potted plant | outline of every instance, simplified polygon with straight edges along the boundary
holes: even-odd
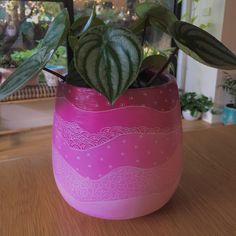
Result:
[[[228,124],[236,124],[236,79],[231,76],[230,74],[226,73],[225,78],[222,85],[221,85],[224,91],[225,91],[233,98],[232,103],[228,104],[224,107],[223,114],[223,122],[225,125]]]
[[[181,93],[180,98],[181,108],[184,119],[192,121],[194,120],[198,120],[201,116],[204,113],[208,111],[212,108],[213,104],[213,102],[207,97],[203,95],[198,95],[197,93],[193,92],[191,92]]]
[[[223,69],[236,69],[236,56],[228,49],[211,35],[195,26],[178,20],[175,15],[160,4],[144,3],[136,6],[137,19],[129,28],[107,25],[96,17],[94,10],[90,16],[79,18],[70,26],[68,14],[65,9],[57,16],[43,40],[37,53],[22,64],[0,88],[0,100],[18,89],[26,82],[43,69],[48,62],[58,46],[62,44],[67,37],[74,52],[74,57],[67,76],[58,75],[64,82],[59,83],[56,102],[53,129],[53,169],[56,182],[61,194],[68,203],[79,211],[98,217],[109,219],[128,219],[148,214],[162,207],[174,193],[180,179],[182,167],[181,119],[177,85],[173,76],[169,74],[165,70],[176,53],[178,47],[197,60],[210,66]],[[149,24],[169,34],[175,40],[177,47],[169,58],[157,55],[151,59],[143,59],[143,49],[146,28]]]

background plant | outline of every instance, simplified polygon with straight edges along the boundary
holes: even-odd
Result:
[[[15,61],[16,65],[18,66],[22,63],[27,59],[31,57],[36,51],[36,49],[32,49],[34,50],[17,51],[14,51],[10,56],[13,61]]]
[[[16,68],[18,65],[19,64],[8,55],[4,55],[0,57],[0,67],[7,68]]]
[[[189,110],[192,116],[195,116],[199,113],[197,112],[203,113],[208,111],[212,108],[213,104],[213,102],[207,97],[203,95],[198,95],[197,93],[193,92],[188,92],[186,93],[181,93],[180,96],[181,109],[182,111],[186,111]]]
[[[62,3],[58,3],[35,1],[0,1],[0,55],[10,55],[13,51],[33,49],[37,46],[37,41],[43,38],[47,30],[50,23],[61,10]],[[9,35],[7,32],[7,27],[11,26],[16,29],[15,35]]]
[[[233,107],[236,108],[236,78],[233,78],[230,74],[226,73],[225,74],[224,80],[222,85],[221,85],[223,89],[224,90],[230,95],[233,97]]]
[[[59,46],[55,53],[53,55],[51,59],[48,63],[48,64],[53,65],[59,65],[66,66],[67,64],[67,56],[66,47],[64,46]],[[14,61],[15,65],[18,66],[22,63],[27,59],[31,57],[32,55],[36,53],[38,49],[37,48],[30,50],[18,51],[14,51],[10,56],[11,60]]]

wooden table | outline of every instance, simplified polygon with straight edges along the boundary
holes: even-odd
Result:
[[[223,126],[196,131],[192,131],[184,133],[184,156],[185,160],[183,174],[180,186],[171,201],[159,211],[148,216],[132,220],[120,221],[109,221],[92,218],[77,212],[64,202],[57,189],[52,175],[50,141],[50,129],[45,129],[7,136],[0,136],[0,236],[7,236],[92,236],[140,236],[177,235],[186,236],[202,235],[206,236],[227,235],[231,236],[236,235],[236,126],[221,127]]]

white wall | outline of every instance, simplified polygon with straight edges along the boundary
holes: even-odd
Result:
[[[179,51],[178,55],[177,68],[177,83],[179,88],[181,89],[185,89],[186,77],[186,72],[187,62],[188,56],[180,50]],[[191,1],[186,0],[182,1],[182,11],[183,15],[188,12],[191,12],[192,6],[192,1]],[[191,18],[191,15],[186,15],[185,19],[184,20],[189,22]]]
[[[236,25],[235,27],[236,21],[236,0],[226,0],[225,8],[225,12],[223,25],[222,38],[221,37],[222,42],[236,54]],[[223,91],[222,89],[218,88],[217,87],[216,92],[215,101],[217,104],[224,105],[230,102],[232,98],[224,92]],[[222,83],[223,73],[221,70],[218,75],[218,85]],[[232,76],[236,77],[236,70],[232,71],[228,71],[228,73],[234,75]]]
[[[236,30],[232,28],[232,24],[235,24],[236,14],[236,0],[199,0],[201,1],[192,7],[196,10],[192,13],[197,16],[196,26],[202,23],[206,24],[207,22],[211,22],[212,26],[207,29],[212,34],[217,38],[222,41],[232,50],[236,53]],[[203,65],[197,62],[191,58],[187,56],[186,63],[185,82],[182,86],[182,88],[189,92],[195,92],[203,94],[213,99],[217,106],[224,104],[226,99],[229,99],[222,93],[222,89],[218,87],[222,80],[222,71]],[[210,112],[203,118],[207,121],[211,123],[216,121]],[[178,81],[183,81],[183,78],[177,78]],[[179,64],[180,66],[182,62],[180,60]]]

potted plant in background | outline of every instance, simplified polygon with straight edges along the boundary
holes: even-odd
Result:
[[[183,93],[180,95],[180,99],[182,114],[185,120],[191,120],[189,121],[198,120],[202,115],[202,114],[208,111],[212,108],[213,104],[213,102],[207,97],[203,95],[198,95],[197,93],[193,92],[185,92],[187,93]]]
[[[53,129],[53,167],[56,183],[64,199],[72,206],[82,212],[98,217],[109,219],[126,219],[141,216],[152,212],[163,206],[173,194],[178,184],[181,175],[182,163],[181,119],[177,85],[173,76],[167,73],[166,69],[177,52],[178,47],[197,60],[210,66],[227,70],[236,68],[236,56],[228,49],[211,35],[197,27],[185,22],[179,21],[173,13],[161,5],[152,3],[143,3],[136,6],[137,19],[128,29],[106,24],[97,18],[94,10],[90,16],[79,18],[70,26],[67,10],[63,10],[55,19],[40,46],[38,52],[20,66],[0,88],[0,100],[20,88],[26,82],[42,70],[51,58],[57,47],[62,44],[67,37],[74,52],[74,57],[67,76],[58,75],[64,82],[59,83],[56,102]],[[148,25],[159,28],[175,40],[177,47],[168,58],[158,55],[143,60],[143,49],[146,29]]]
[[[224,107],[223,114],[223,122],[225,125],[228,124],[236,124],[236,79],[231,76],[230,74],[226,73],[222,86],[223,90],[227,92],[233,98],[232,103],[228,104]]]

